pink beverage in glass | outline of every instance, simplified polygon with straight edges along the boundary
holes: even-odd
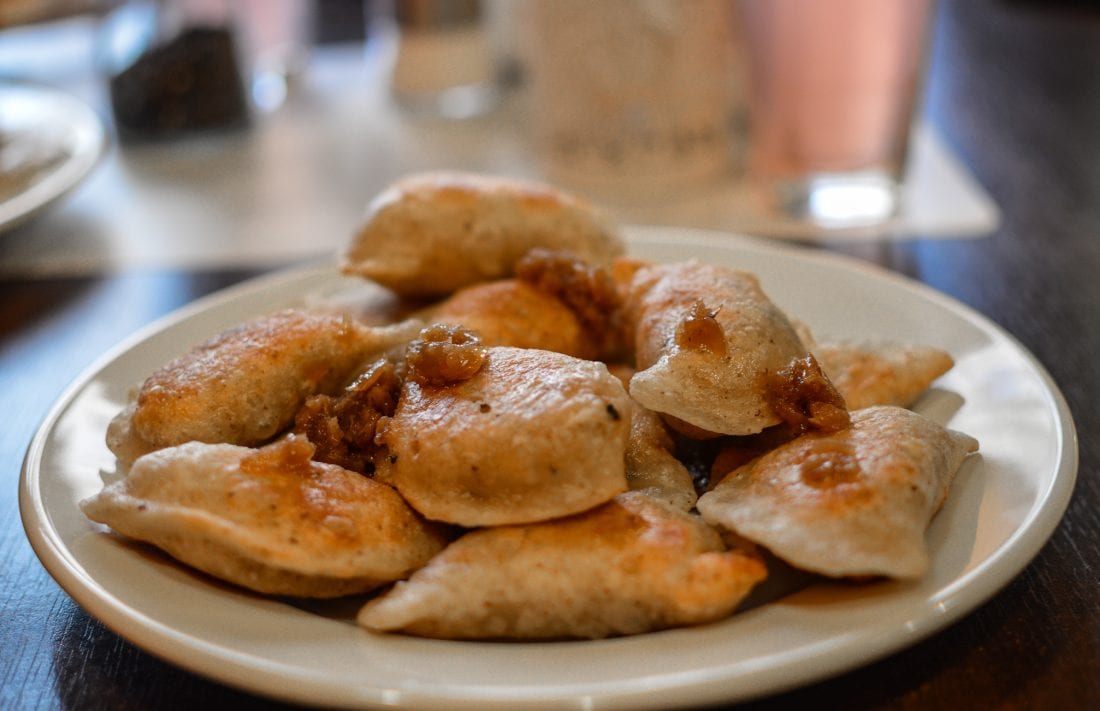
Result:
[[[883,182],[900,182],[924,60],[925,38],[933,0],[741,0],[750,71],[751,175],[766,182],[794,183],[830,177],[877,175]]]

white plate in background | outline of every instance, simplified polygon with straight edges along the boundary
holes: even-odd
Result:
[[[1,83],[0,88],[0,231],[6,230],[33,216],[80,184],[96,165],[106,146],[106,131],[100,118],[90,107],[70,95],[54,89],[27,84]]]

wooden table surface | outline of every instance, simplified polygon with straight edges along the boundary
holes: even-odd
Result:
[[[997,322],[1037,356],[1061,387],[1074,414],[1080,438],[1080,466],[1076,490],[1062,522],[1032,563],[999,593],[957,623],[906,650],[839,677],[751,704],[757,708],[1100,708],[1100,399],[1095,363],[1100,353],[1100,12],[1085,3],[982,2],[941,2],[927,104],[930,120],[1003,209],[1003,223],[991,237],[972,240],[919,239],[885,243],[856,254],[941,289]],[[35,557],[20,525],[16,487],[23,455],[37,425],[68,382],[101,353],[145,323],[201,295],[256,274],[251,270],[139,270],[109,275],[51,279],[6,277],[0,280],[0,384],[5,412],[0,436],[0,617],[0,708],[177,709],[202,707],[271,708],[278,704],[210,682],[161,661],[114,634],[78,607],[52,580]],[[0,261],[5,239],[19,239],[19,229],[0,238]]]

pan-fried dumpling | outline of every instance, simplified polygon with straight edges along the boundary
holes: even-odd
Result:
[[[548,350],[584,358],[594,358],[598,349],[585,332],[576,314],[558,298],[521,280],[507,279],[475,285],[461,289],[425,314],[425,319],[433,322],[460,325],[476,333],[485,346],[508,346]]]
[[[632,415],[630,436],[626,452],[626,474],[628,485],[632,491],[642,491],[667,503],[674,508],[685,511],[694,507],[697,497],[692,475],[674,453],[675,445],[662,420],[656,413],[635,404]]]
[[[128,475],[80,503],[86,516],[128,537],[153,544],[180,561],[209,574],[260,593],[308,597],[333,597],[366,591],[408,575],[444,547],[444,539],[409,508],[392,488],[336,466],[310,461],[313,449],[306,439],[292,436],[258,450],[226,444],[190,443],[153,452],[137,460]]]
[[[429,296],[445,294],[467,285],[511,276],[515,265],[531,248],[540,247],[567,252],[587,262],[602,266],[624,251],[623,242],[612,226],[587,202],[545,184],[460,172],[437,172],[414,175],[396,183],[374,199],[342,262],[343,271],[377,281],[404,296]]]
[[[951,369],[954,363],[950,355],[939,348],[882,341],[840,341],[818,344],[812,349],[823,369],[841,394],[850,409],[860,409],[876,405],[910,406],[924,393],[934,380]]]
[[[265,442],[289,425],[306,398],[313,394],[337,392],[367,357],[411,340],[423,325],[411,322],[387,327],[366,327],[344,316],[296,310],[286,310],[226,330],[154,372],[143,384],[131,415],[130,432],[157,449],[194,440],[212,443],[228,443],[249,446]],[[122,450],[124,442],[116,441],[115,446]]]
[[[600,363],[535,349],[492,347],[484,349],[484,364],[466,379],[440,384],[425,382],[420,361],[410,358],[410,377],[405,381],[394,417],[379,425],[378,443],[389,449],[378,461],[377,477],[395,486],[414,508],[429,518],[470,527],[537,521],[576,513],[607,501],[625,489],[624,456],[630,424],[631,403],[620,382]],[[443,354],[440,365],[449,362]]]
[[[977,450],[978,442],[969,436],[946,429],[928,418],[901,408],[885,406],[859,410],[851,414],[851,428],[830,434],[806,434],[729,473],[713,490],[700,497],[697,507],[705,519],[766,547],[792,566],[834,577],[886,576],[896,578],[915,578],[924,574],[928,564],[924,533],[934,513],[940,508],[955,474],[968,454]]]
[[[629,492],[596,509],[568,518],[542,523],[481,529],[462,536],[408,580],[368,603],[359,614],[359,623],[372,630],[401,631],[422,636],[453,639],[534,638],[598,638],[715,621],[729,615],[751,589],[767,575],[762,561],[745,553],[726,550],[719,534],[694,515],[674,509],[640,492]]]
[[[692,428],[710,434],[751,435],[781,421],[767,401],[767,378],[806,353],[801,340],[784,314],[768,300],[754,274],[730,268],[691,261],[677,264],[642,266],[634,273],[628,298],[629,320],[634,324],[637,371],[629,386],[630,395],[643,406],[666,415],[670,424],[687,423],[684,433],[693,436]]]

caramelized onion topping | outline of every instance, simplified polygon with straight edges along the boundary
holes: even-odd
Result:
[[[623,306],[613,279],[606,270],[594,267],[566,253],[537,248],[528,252],[516,265],[516,277],[543,292],[557,298],[576,315],[586,333],[597,346],[601,358],[610,359],[624,351]]]
[[[474,333],[459,326],[436,324],[422,330],[417,339],[410,343],[406,351],[408,378],[422,385],[441,386],[468,380],[479,372],[487,359],[488,352]]]
[[[305,436],[316,450],[312,457],[317,461],[334,464],[353,471],[368,473],[374,470],[370,460],[378,447],[373,443],[380,418],[392,416],[395,411],[401,384],[394,363],[384,359],[376,362],[360,375],[338,396],[316,395],[309,398],[295,417],[294,432]]]
[[[797,464],[801,480],[809,486],[820,489],[830,488],[856,480],[860,474],[860,467],[853,446],[848,442],[831,438],[811,439],[798,455]]]
[[[241,470],[254,476],[262,476],[268,473],[295,473],[301,476],[308,476],[311,470],[312,463],[311,459],[315,451],[313,444],[304,438],[292,435],[286,438],[263,447],[243,457],[240,462]]]
[[[766,386],[766,397],[769,405],[780,419],[796,433],[811,431],[829,433],[847,429],[850,425],[850,418],[843,398],[822,370],[811,353],[803,357],[794,359],[788,366],[769,376]]]
[[[709,309],[702,300],[696,300],[687,316],[678,324],[675,337],[677,345],[688,350],[705,350],[720,356],[726,353],[726,344],[725,335],[721,325],[717,320],[718,309]]]

